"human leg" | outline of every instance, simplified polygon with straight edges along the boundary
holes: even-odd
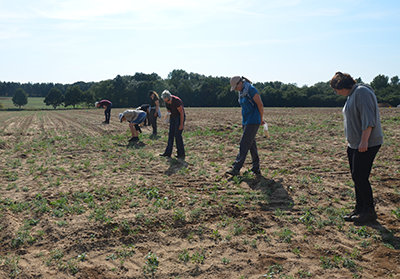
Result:
[[[256,157],[259,157],[258,156],[257,150],[255,144],[255,137],[257,133],[259,126],[260,125],[256,125],[250,124],[252,125],[244,125],[243,128],[243,133],[240,142],[239,152],[233,164],[233,168],[237,170],[241,169],[245,161],[248,152],[251,147],[252,149],[252,156],[256,156],[252,159],[257,161]],[[259,161],[258,163],[258,168],[259,166]],[[257,156],[256,155],[257,152]]]
[[[171,155],[172,153],[173,146],[175,135],[176,130],[179,130],[179,117],[171,117],[170,120],[169,132],[168,139],[167,147],[166,148],[164,154]]]
[[[179,157],[183,157],[185,156],[185,152],[184,147],[183,138],[182,136],[183,130],[179,130],[180,122],[180,117],[178,117],[178,126],[177,124],[175,130],[176,128],[174,135],[175,133],[175,139],[177,150],[177,156]],[[184,118],[184,123],[185,121],[185,116]]]
[[[373,202],[373,194],[371,185],[369,179],[374,159],[375,159],[376,155],[380,148],[380,144],[379,146],[371,147],[365,152],[360,152],[356,149],[352,149],[348,148],[348,153],[352,179],[353,179],[354,183],[356,198],[356,205],[354,214],[351,220],[361,222],[365,222],[372,221],[376,220],[377,216],[375,210]],[[358,217],[356,216],[358,213]]]

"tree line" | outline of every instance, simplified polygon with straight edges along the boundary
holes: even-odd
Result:
[[[81,105],[89,107],[94,106],[95,100],[107,99],[113,102],[113,107],[136,107],[149,102],[148,91],[153,90],[160,94],[165,89],[178,96],[183,100],[185,106],[200,107],[231,107],[238,106],[238,95],[230,91],[229,77],[217,77],[207,76],[195,73],[189,73],[183,70],[172,70],[166,79],[162,79],[157,73],[150,74],[138,73],[132,76],[122,76],[118,75],[114,78],[98,82],[78,82],[73,84],[45,83],[28,83],[0,82],[0,96],[13,96],[13,103],[20,107],[26,105],[28,97],[45,97],[44,102],[49,106],[56,108],[60,106],[74,106]],[[336,107],[344,105],[346,97],[334,94],[329,85],[329,81],[317,83],[311,86],[306,86],[299,87],[295,84],[285,84],[279,81],[257,82],[253,84],[258,90],[263,102],[266,107]],[[379,102],[395,106],[400,103],[400,88],[398,75],[390,78],[384,75],[377,75],[370,84],[374,90]],[[357,83],[363,83],[362,79],[358,78]]]

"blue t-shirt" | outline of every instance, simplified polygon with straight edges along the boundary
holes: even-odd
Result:
[[[252,124],[256,124],[260,125],[261,123],[261,118],[259,110],[254,100],[253,99],[256,93],[257,95],[258,93],[257,89],[254,86],[250,85],[249,89],[247,94],[250,96],[246,97],[240,97],[239,102],[242,108],[242,125]],[[253,107],[252,103],[248,100],[248,97],[250,97],[254,105]]]

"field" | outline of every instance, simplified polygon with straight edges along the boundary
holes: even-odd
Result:
[[[140,144],[128,145],[128,123],[119,123],[116,116],[121,110],[113,109],[111,125],[99,125],[104,119],[102,110],[0,111],[0,278],[273,278],[400,278],[400,109],[381,108],[381,116],[385,141],[374,163],[371,178],[379,221],[366,224],[345,223],[341,216],[351,211],[354,204],[353,184],[349,172],[340,108],[265,108],[265,118],[269,123],[271,138],[265,138],[260,130],[257,139],[263,175],[255,176],[248,171],[251,167],[250,154],[240,176],[233,178],[225,174],[236,156],[241,132],[240,108],[188,108],[184,139],[187,155],[186,159],[165,158],[158,156],[166,146],[168,127],[159,120],[159,138],[150,138],[151,129],[144,126]]]
[[[52,106],[48,106],[43,102],[45,98],[43,97],[28,97],[28,103],[20,109],[46,109],[50,110],[54,108]],[[0,97],[0,103],[2,103],[3,104],[5,109],[17,109],[19,108],[15,106],[12,101],[12,97]],[[56,108],[59,109],[65,109],[65,107],[64,106],[60,106]],[[76,108],[81,108],[82,106],[77,104]],[[67,109],[71,109],[74,107],[72,106],[68,106]],[[94,103],[93,106],[94,108]]]

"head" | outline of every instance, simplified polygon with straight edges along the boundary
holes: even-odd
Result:
[[[159,99],[158,95],[155,91],[151,90],[148,92],[148,94],[151,99],[154,99],[156,96],[158,100]]]
[[[126,119],[123,114],[124,113],[120,113],[119,115],[119,119],[121,123],[122,122],[126,120]]]
[[[231,88],[230,91],[232,91],[236,90],[241,91],[243,86],[243,79],[239,76],[235,76],[231,78],[230,83]]]
[[[166,103],[170,104],[172,101],[172,97],[171,93],[167,90],[164,90],[161,95],[161,96],[165,103]]]
[[[100,106],[99,102],[95,102],[95,106],[97,107],[101,107]]]
[[[357,82],[348,74],[340,72],[336,72],[333,78],[331,79],[330,83],[331,89],[332,87],[334,91],[339,94],[339,92],[337,91],[342,90],[347,91],[352,89],[353,87]]]

